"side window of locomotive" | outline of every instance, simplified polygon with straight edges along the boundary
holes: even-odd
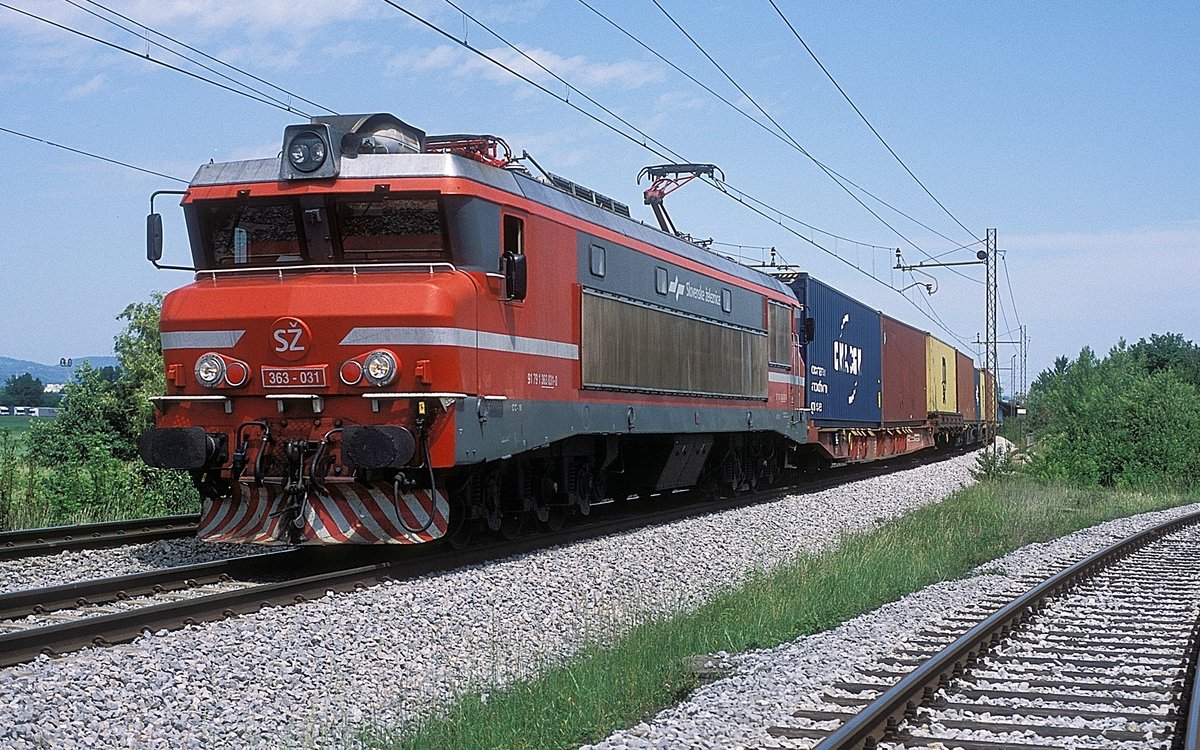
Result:
[[[596,244],[590,244],[589,256],[590,273],[594,276],[602,278],[606,275],[606,247]]]
[[[524,223],[521,218],[509,215],[503,215],[503,242],[502,253],[507,254],[519,255],[524,253]]]
[[[504,278],[504,298],[509,301],[520,301],[526,299],[528,288],[528,274],[524,243],[524,219],[505,214],[502,221],[502,253],[500,261],[500,271]]]
[[[209,241],[213,265],[217,267],[259,266],[304,262],[303,246],[296,208],[292,205],[256,205],[241,203],[226,203],[206,207],[201,211]]]
[[[445,251],[445,237],[443,216],[436,199],[374,199],[339,201],[336,208],[343,259],[347,261],[423,261],[443,258]]]

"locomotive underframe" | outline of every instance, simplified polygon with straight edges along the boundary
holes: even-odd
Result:
[[[413,543],[430,540],[475,520],[494,530],[507,529],[529,517],[551,524],[569,512],[586,512],[596,502],[702,486],[716,492],[734,492],[772,482],[789,471],[819,466],[818,459],[802,448],[806,427],[794,411],[771,410],[761,403],[740,406],[536,402],[465,397],[392,402],[378,413],[358,414],[362,424],[344,416],[327,422],[302,402],[288,403],[285,413],[267,417],[252,411],[256,398],[240,399],[229,415],[215,404],[197,403],[187,410],[187,428],[161,428],[151,436],[182,429],[200,433],[214,449],[179,459],[177,466],[189,468],[206,504],[205,517],[233,517],[243,505],[240,517],[260,519],[235,531],[229,523],[202,523],[214,540],[268,543],[322,543],[321,517],[336,513],[335,506],[392,503],[402,517],[411,506],[409,522],[391,521],[398,533],[362,534],[359,543]],[[386,450],[367,467],[361,458],[349,461],[345,438],[352,430],[377,431],[376,439],[398,430],[415,437],[404,461],[394,462]],[[322,409],[346,415],[335,397],[321,405]],[[353,521],[345,518],[338,533],[355,538]],[[431,529],[437,503],[443,501],[450,507]],[[164,418],[179,404],[166,405]],[[194,455],[205,455],[198,466]]]

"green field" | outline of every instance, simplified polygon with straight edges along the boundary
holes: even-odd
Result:
[[[30,423],[34,418],[26,416],[8,416],[0,416],[0,430],[7,430],[12,436],[21,436],[27,431]]]

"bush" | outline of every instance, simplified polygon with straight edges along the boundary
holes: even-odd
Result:
[[[979,452],[976,456],[976,466],[970,470],[972,475],[977,481],[986,481],[999,479],[1014,474],[1018,468],[1015,459],[1015,451],[1007,450],[1000,450],[986,449]]]
[[[34,420],[25,438],[28,454],[13,439],[0,434],[0,528],[56,525],[188,512],[198,508],[199,498],[186,472],[147,468],[136,455],[139,434],[153,425],[153,409],[149,397],[163,392],[163,364],[157,320],[163,297],[155,293],[149,302],[130,304],[118,318],[128,321],[124,330],[116,337],[115,346],[121,365],[118,371],[92,369],[86,362],[75,370],[75,381],[66,386],[61,411],[55,420]]]
[[[1028,469],[1036,476],[1093,486],[1116,487],[1166,486],[1187,487],[1200,483],[1200,454],[1195,447],[1200,431],[1200,391],[1193,379],[1194,345],[1170,334],[1128,348],[1122,341],[1103,359],[1097,359],[1087,347],[1073,363],[1061,359],[1054,370],[1042,373],[1030,390],[1030,422],[1038,432],[1039,444]],[[1183,352],[1171,352],[1171,344],[1186,348]]]

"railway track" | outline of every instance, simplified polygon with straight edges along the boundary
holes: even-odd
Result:
[[[1200,705],[1195,702],[1200,622],[1200,513],[1155,527],[1115,544],[1047,579],[987,615],[948,618],[946,631],[925,632],[871,669],[833,685],[794,714],[794,722],[768,729],[769,734],[794,746],[831,750],[866,748],[952,748],[987,750],[1035,748],[1196,747]]]
[[[529,553],[545,547],[561,545],[763,502],[788,492],[817,492],[853,478],[863,478],[918,464],[923,461],[907,457],[890,465],[873,464],[836,470],[799,488],[778,488],[726,498],[700,499],[695,492],[656,497],[649,513],[642,502],[619,508],[598,507],[587,522],[507,541],[498,540],[456,551],[446,546],[410,547],[302,548],[0,595],[0,668],[30,661],[43,654],[54,656],[93,646],[106,646],[131,641],[146,631],[172,630],[253,612],[268,606],[285,606],[324,596],[331,591],[342,592]],[[942,461],[949,455],[936,455],[924,461]]]
[[[188,514],[163,517],[14,531],[0,532],[0,561],[40,555],[54,554],[68,550],[111,547],[159,540],[195,536],[199,521],[199,514]]]

